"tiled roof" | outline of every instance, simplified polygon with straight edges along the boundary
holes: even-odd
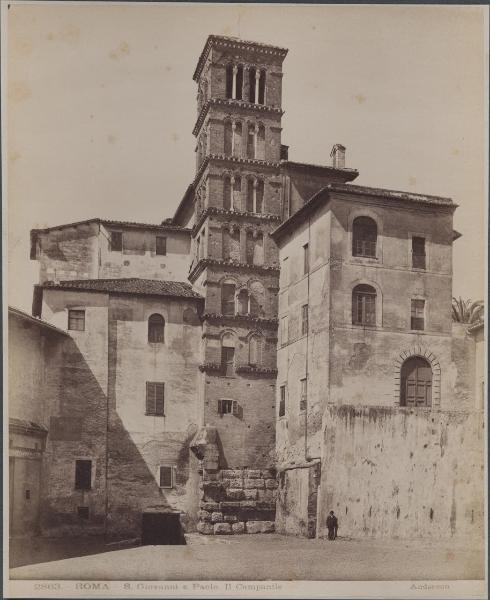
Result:
[[[25,312],[19,309],[9,306],[8,309],[8,313],[12,315],[34,324],[38,326],[66,336],[70,335],[65,331],[44,321],[39,318],[32,316]]]
[[[76,290],[97,292],[160,296],[177,297],[197,299],[202,299],[202,296],[193,290],[191,285],[186,282],[181,282],[134,278],[125,278],[121,279],[99,279],[67,280],[56,282],[49,281],[44,283],[42,287],[51,289]]]
[[[164,221],[160,224],[143,223],[137,222],[112,220],[96,218],[70,223],[44,228],[31,230],[31,233],[43,232],[47,232],[60,229],[93,223],[99,223],[105,226],[124,228],[140,228],[160,230],[169,230],[186,232],[190,232],[190,230],[172,223],[167,223]]]
[[[48,430],[43,426],[35,422],[17,418],[11,417],[9,419],[9,430],[13,432],[22,433],[33,434],[42,436],[47,434]]]

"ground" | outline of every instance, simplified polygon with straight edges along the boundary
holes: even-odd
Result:
[[[119,580],[370,580],[425,580],[484,579],[484,551],[482,543],[473,545],[444,541],[356,540],[340,538],[334,541],[298,538],[273,534],[208,537],[192,534],[187,536],[187,546],[107,546],[100,540],[37,540],[37,547],[31,543],[22,550],[22,544],[15,545],[10,565],[21,565],[10,570],[10,579]]]

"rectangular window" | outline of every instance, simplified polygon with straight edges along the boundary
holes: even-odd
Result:
[[[113,251],[122,251],[123,247],[123,236],[122,232],[118,231],[112,231],[110,234],[110,250]]]
[[[279,412],[279,417],[285,416],[286,395],[286,385],[285,387],[284,385],[280,387],[280,393]]]
[[[85,310],[68,310],[68,330],[83,331],[85,330]]]
[[[286,316],[281,319],[281,345],[285,346],[288,342],[288,317]]]
[[[308,332],[308,304],[306,304],[302,306],[302,324],[301,328],[302,332],[302,335],[306,335]]]
[[[233,376],[234,372],[234,357],[235,349],[232,347],[227,347],[223,346],[221,350],[221,366],[223,375],[228,376]]]
[[[424,330],[425,326],[425,300],[415,299],[411,299],[411,330]]]
[[[165,384],[162,382],[146,382],[146,415],[151,416],[164,416],[164,390]]]
[[[172,466],[159,466],[159,488],[165,488],[169,489],[174,487],[174,470]]]
[[[306,410],[307,402],[307,380],[308,379],[304,378],[300,380],[301,389],[300,394],[300,411]]]
[[[92,472],[92,460],[75,460],[75,489],[80,490],[90,490],[92,486],[91,484]]]
[[[218,414],[222,415],[225,414],[229,414],[238,415],[238,405],[237,401],[229,399],[219,399],[218,402]]]
[[[161,255],[165,256],[167,252],[166,247],[167,237],[157,236],[156,239],[156,255]]]
[[[425,242],[425,238],[421,237],[417,237],[413,236],[412,239],[412,268],[425,269],[426,267],[426,257]]]
[[[309,244],[305,244],[303,247],[303,274],[307,274],[309,271]]]

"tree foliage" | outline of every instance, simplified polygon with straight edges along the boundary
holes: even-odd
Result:
[[[452,317],[454,321],[466,324],[473,324],[479,321],[483,321],[484,311],[484,305],[483,300],[473,301],[469,299],[465,300],[460,297],[458,299],[453,297],[452,304]]]

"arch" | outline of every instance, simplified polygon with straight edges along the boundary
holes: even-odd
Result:
[[[148,319],[148,343],[164,343],[165,324],[165,320],[163,316],[157,313],[153,313]]]
[[[422,345],[414,345],[396,356],[393,367],[394,375],[394,404],[397,406],[402,406],[401,402],[402,382],[402,374],[403,366],[409,358],[419,358],[425,361],[430,367],[432,373],[431,392],[431,407],[440,407],[441,373],[441,367],[438,359],[428,348]]]
[[[233,86],[233,64],[229,62],[226,66],[226,89],[225,91],[227,100],[232,98]]]
[[[373,219],[367,216],[359,216],[354,219],[352,226],[352,255],[367,258],[376,258],[377,230],[377,224]]]
[[[375,210],[369,207],[362,207],[358,208],[355,208],[349,212],[347,227],[348,237],[348,251],[355,260],[376,260],[382,263],[383,233],[383,222],[381,218]],[[376,233],[375,256],[363,256],[354,254],[354,222],[361,217],[370,219],[376,224]]]
[[[345,311],[345,322],[350,323],[355,326],[361,326],[382,327],[383,321],[383,295],[380,286],[374,281],[366,279],[358,279],[351,283],[350,305],[346,302]],[[374,307],[374,322],[370,325],[365,325],[355,322],[358,319],[354,319],[354,313],[356,309],[356,305],[354,301],[354,290],[363,291],[373,294],[374,290],[374,298],[375,302]]]
[[[352,290],[352,325],[372,326],[376,326],[376,289],[370,285],[366,284],[357,284]]]
[[[433,376],[431,366],[427,359],[417,356],[412,356],[405,360],[400,371],[400,406],[426,407],[430,407],[432,403],[432,382]]]

